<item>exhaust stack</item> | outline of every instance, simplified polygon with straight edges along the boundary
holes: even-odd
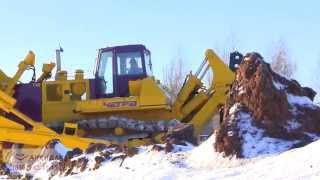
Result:
[[[57,81],[58,77],[58,73],[61,71],[61,54],[63,51],[62,47],[60,45],[59,49],[56,49],[56,64],[57,66],[55,78]]]

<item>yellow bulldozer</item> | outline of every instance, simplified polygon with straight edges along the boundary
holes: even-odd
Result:
[[[99,50],[94,73],[94,78],[86,79],[82,70],[77,70],[72,76],[66,71],[61,70],[61,59],[59,55],[62,49],[57,50],[57,62],[43,65],[41,76],[37,80],[35,74],[30,83],[18,83],[24,71],[31,69],[35,72],[35,56],[33,52],[29,52],[25,59],[18,65],[18,70],[14,76],[10,77],[0,70],[0,144],[24,144],[32,146],[43,146],[50,140],[57,139],[70,148],[78,147],[84,149],[91,143],[102,143],[106,144],[117,143],[127,143],[133,146],[144,143],[148,140],[157,141],[162,134],[174,128],[188,124],[193,126],[195,136],[199,135],[204,127],[211,119],[219,104],[223,104],[228,86],[235,79],[232,70],[236,65],[235,60],[228,66],[210,49],[205,52],[205,57],[196,73],[187,75],[184,83],[176,99],[171,104],[164,88],[152,74],[151,52],[143,45],[138,44],[103,48]],[[211,86],[207,88],[202,81],[208,71],[213,71],[214,77]],[[52,72],[57,64],[57,74],[52,79]]]

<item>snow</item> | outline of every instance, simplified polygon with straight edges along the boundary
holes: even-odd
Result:
[[[241,105],[240,103],[235,103],[229,110],[229,114],[235,114],[239,109]]]
[[[288,101],[291,105],[295,105],[308,106],[314,106],[313,102],[312,101],[312,100],[305,96],[296,96],[292,94],[288,93],[287,92],[287,97]]]
[[[285,128],[289,131],[295,130],[301,127],[303,125],[295,120],[289,120],[291,121],[287,121],[287,126]]]
[[[61,156],[63,159],[69,150],[70,152],[70,149],[67,149],[64,145],[59,142],[56,144],[55,144],[54,149],[60,156],[61,154]]]
[[[238,120],[239,135],[242,140],[242,155],[246,158],[252,158],[263,155],[274,154],[283,152],[291,148],[295,144],[300,141],[287,141],[282,139],[267,137],[265,134],[265,130],[261,129],[257,127],[252,124],[253,121],[251,115],[248,113],[240,111],[240,104],[234,104],[230,109],[229,113],[235,115]]]
[[[315,96],[314,101],[316,105],[320,106],[320,91],[317,91],[317,95]]]
[[[305,134],[311,138],[313,140],[311,141],[316,141],[320,139],[319,135],[313,133],[309,133],[305,132],[304,134]]]
[[[281,83],[277,81],[274,81],[273,79],[273,85],[279,90],[283,90],[287,87]]]
[[[191,167],[195,169],[216,169],[227,168],[232,166],[236,166],[240,165],[241,161],[233,157],[231,158],[226,158],[220,153],[214,152],[213,145],[215,141],[215,135],[212,135],[208,140],[204,142],[199,146],[195,148],[191,151],[189,156],[186,160],[186,163]]]
[[[238,90],[238,92],[239,90],[238,95],[242,95],[242,94],[246,93],[246,91],[243,86],[240,86]]]
[[[287,98],[289,103],[293,106],[293,110],[292,110],[293,112],[296,111],[295,105],[302,106],[314,109],[319,108],[319,104],[314,103],[311,99],[305,96],[296,96],[292,94],[288,93],[287,94]]]
[[[305,106],[314,107],[315,105],[311,99],[305,96],[298,96],[288,93],[286,93],[287,95],[288,102],[292,105],[296,105]],[[273,81],[273,85],[279,90],[285,90],[286,88],[287,87],[283,84],[277,81]]]
[[[96,171],[88,171],[81,174],[65,178],[68,179],[86,179],[90,177],[92,179],[128,179],[129,176],[131,180],[137,179],[170,179],[171,177],[175,177],[177,172],[172,170],[180,171],[184,168],[179,169],[178,166],[183,166],[183,162],[181,161],[184,157],[183,151],[187,149],[180,148],[182,150],[178,152],[165,154],[164,152],[151,151],[151,146],[149,147],[140,147],[140,153],[130,158],[126,158],[121,167],[120,165],[122,161],[118,160],[111,162],[106,162],[101,168]],[[175,148],[179,149],[179,147]]]
[[[242,113],[241,115],[243,119],[240,122],[240,133],[242,137],[243,141],[243,143],[242,147],[243,151],[242,153],[245,158],[251,158],[256,157],[262,155],[272,154],[279,153],[283,152],[289,149],[296,143],[298,143],[298,141],[288,141],[280,139],[268,137],[264,136],[264,130],[260,129],[251,125],[251,118],[249,114]]]
[[[126,159],[120,168],[120,161],[108,162],[103,165],[103,167],[95,171],[88,171],[81,174],[62,178],[66,179],[126,179],[130,178],[131,180],[140,179],[169,180],[174,179],[182,180],[187,179],[224,179],[228,180],[259,179],[291,179],[295,180],[304,179],[319,179],[320,175],[320,159],[316,158],[320,149],[320,141],[312,143],[302,148],[291,150],[280,154],[258,158],[240,160],[232,158],[225,158],[220,154],[213,151],[214,135],[198,147],[192,148],[190,145],[188,148],[172,153],[168,153],[151,151],[149,147],[142,147],[138,155]],[[56,177],[53,179],[58,179],[62,177]]]
[[[250,114],[242,113],[239,115],[245,120],[240,124],[244,127],[249,129],[249,133],[245,133],[246,146],[256,145],[257,149],[247,153],[247,157],[253,157],[257,153],[259,148],[266,147],[271,150],[273,154],[253,158],[237,159],[233,157],[225,157],[221,154],[214,151],[215,133],[198,147],[187,144],[187,146],[175,145],[173,152],[169,153],[152,151],[152,146],[145,146],[139,147],[139,151],[137,155],[124,159],[123,164],[121,159],[113,161],[107,161],[99,169],[94,171],[90,170],[72,176],[64,177],[56,176],[51,179],[64,179],[68,180],[79,179],[111,179],[123,180],[127,179],[134,180],[146,179],[159,180],[165,180],[178,179],[176,180],[209,179],[239,180],[248,179],[291,179],[295,180],[306,179],[320,179],[320,159],[316,158],[320,150],[320,140],[303,147],[283,152],[285,145],[291,145],[289,143],[272,138],[255,138],[249,134],[254,130],[259,134],[263,134],[262,130],[254,127],[246,121],[251,118]],[[35,174],[34,178],[45,179],[49,178],[48,173],[44,169]],[[88,166],[93,166],[96,153],[92,154],[86,155],[89,160]],[[240,109],[234,107],[234,114]]]

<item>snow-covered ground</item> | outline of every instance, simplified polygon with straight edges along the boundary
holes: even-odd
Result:
[[[111,162],[107,162],[99,169],[95,171],[89,171],[76,175],[63,178],[66,179],[128,179],[132,180],[139,179],[165,180],[176,179],[241,179],[298,179],[320,179],[320,158],[317,158],[320,151],[320,140],[306,146],[281,153],[277,153],[263,157],[247,159],[224,158],[221,154],[215,152],[212,145],[215,138],[213,134],[208,140],[198,147],[188,146],[175,146],[174,152],[170,153],[152,151],[150,147],[141,147],[139,154],[130,158],[126,158],[121,167],[121,160]],[[53,179],[59,179],[62,177],[56,177]],[[41,177],[43,174],[39,174]]]

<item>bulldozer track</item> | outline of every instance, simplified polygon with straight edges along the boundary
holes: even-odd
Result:
[[[177,120],[172,120],[149,122],[144,121],[140,120],[129,119],[121,117],[117,117],[113,116],[115,117],[105,118],[101,118],[86,120],[82,120],[78,122],[79,126],[79,128],[85,130],[104,129],[108,129],[121,128],[135,131],[139,132],[154,133],[162,132],[166,132],[175,127],[179,125],[182,125],[183,123]]]

